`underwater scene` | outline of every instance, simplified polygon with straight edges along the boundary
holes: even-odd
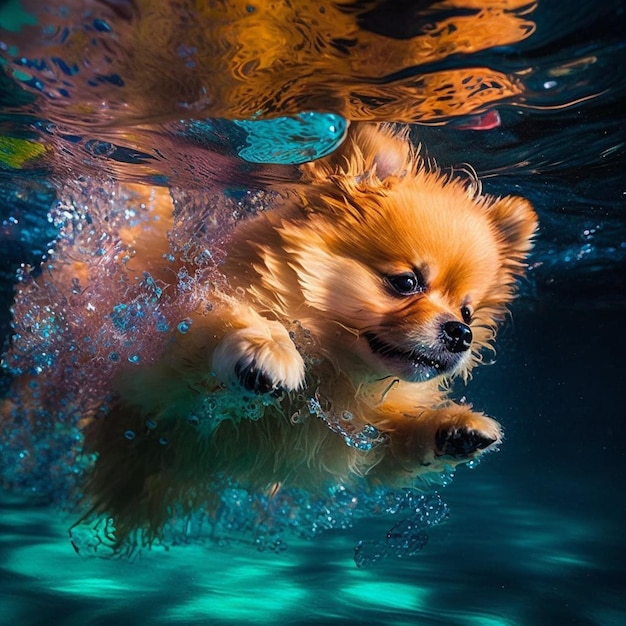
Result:
[[[621,406],[626,348],[626,178],[626,8],[621,0],[204,0],[0,0],[0,624],[403,624],[467,626],[626,625],[625,419]]]

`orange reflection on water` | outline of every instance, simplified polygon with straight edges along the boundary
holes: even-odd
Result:
[[[21,53],[33,58],[62,58],[67,66],[78,68],[71,76],[65,75],[52,63],[38,76],[52,91],[62,81],[71,99],[51,99],[49,104],[57,113],[91,123],[151,122],[189,117],[266,118],[295,114],[302,111],[331,111],[352,120],[431,122],[482,110],[488,105],[516,97],[524,90],[516,75],[471,63],[471,54],[494,47],[512,45],[533,33],[535,24],[527,18],[536,5],[525,0],[448,0],[430,3],[399,3],[388,0],[333,2],[326,0],[210,0],[86,2],[63,2],[66,12],[32,1],[30,8],[53,34],[33,38],[32,29],[24,29],[19,44]],[[111,28],[94,28],[94,17]],[[121,78],[118,84],[101,78],[113,75]]]

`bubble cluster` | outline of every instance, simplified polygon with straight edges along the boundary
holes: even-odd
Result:
[[[174,514],[157,544],[165,547],[210,541],[218,545],[246,544],[254,546],[257,550],[279,553],[287,549],[290,538],[310,540],[328,531],[351,529],[360,522],[373,521],[394,522],[381,539],[358,542],[354,549],[354,561],[358,568],[369,567],[386,558],[407,558],[415,556],[428,543],[428,530],[448,519],[450,510],[437,493],[424,494],[410,488],[398,490],[371,489],[364,483],[348,486],[340,484],[329,487],[321,493],[314,494],[301,489],[284,488],[279,485],[262,492],[248,490],[229,479],[217,480],[213,488],[218,497],[217,504],[211,511],[205,510]],[[116,554],[134,555],[148,544],[136,533],[129,537],[121,548],[115,543],[115,530],[109,518],[101,516],[85,520],[71,529],[71,541],[76,550],[83,555],[107,557]]]
[[[357,566],[361,568],[370,566],[383,559],[392,557],[399,558],[412,557],[422,550],[428,541],[427,529],[446,521],[449,516],[449,508],[438,494],[420,494],[412,490],[380,492],[373,499],[377,505],[382,505],[384,511],[393,516],[402,515],[401,519],[394,524],[387,532],[384,539],[372,541],[360,541],[354,551],[354,559]]]
[[[368,451],[386,441],[386,436],[382,433],[371,424],[366,424],[360,427],[355,424],[356,420],[354,415],[347,411],[343,411],[338,415],[332,410],[327,410],[323,409],[318,398],[310,398],[307,403],[309,412],[323,420],[330,430],[341,436],[349,447],[364,451]]]
[[[90,468],[92,459],[82,453],[81,422],[87,415],[105,415],[113,378],[125,368],[148,364],[159,358],[167,345],[167,331],[172,327],[183,333],[190,328],[190,314],[200,302],[210,304],[210,289],[224,279],[216,265],[219,255],[217,244],[224,246],[237,217],[254,211],[245,205],[250,194],[237,199],[218,194],[172,192],[174,198],[186,204],[186,212],[177,211],[176,222],[165,239],[168,247],[159,258],[159,275],[136,265],[133,258],[134,230],[166,228],[158,208],[167,190],[154,190],[147,194],[107,179],[79,179],[67,182],[49,211],[48,222],[56,228],[56,241],[37,271],[23,266],[18,273],[19,284],[12,309],[13,321],[10,347],[2,356],[2,366],[8,375],[21,378],[20,389],[2,404],[3,436],[0,446],[0,480],[7,486],[17,487],[56,501],[72,500],[79,492],[79,475]],[[174,269],[177,258],[183,256],[191,290],[179,285]]]
[[[64,506],[73,507],[81,495],[81,487],[85,474],[92,466],[94,458],[83,450],[83,438],[78,425],[81,415],[76,409],[78,403],[73,394],[66,394],[62,402],[52,410],[49,406],[33,406],[25,410],[24,405],[18,401],[5,403],[2,408],[7,424],[14,424],[4,428],[0,442],[0,485]],[[41,392],[38,381],[32,381],[29,389],[34,405],[38,402]]]

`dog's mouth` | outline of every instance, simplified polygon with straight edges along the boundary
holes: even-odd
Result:
[[[436,352],[422,348],[413,348],[408,350],[386,342],[372,332],[366,332],[362,335],[367,341],[371,352],[387,363],[393,371],[389,372],[402,377],[406,380],[415,382],[432,378],[441,374],[448,373],[455,369],[459,363],[459,357],[447,352],[434,353]]]

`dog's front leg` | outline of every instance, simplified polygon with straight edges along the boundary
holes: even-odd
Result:
[[[286,329],[281,323],[264,318],[251,309],[238,311],[232,326],[220,340],[213,355],[213,369],[217,377],[225,383],[236,381],[245,388],[258,394],[269,393],[282,390],[292,391],[302,387],[304,382],[305,368],[303,360]]]
[[[387,434],[389,441],[386,455],[374,472],[392,480],[430,472],[440,472],[446,468],[474,460],[487,450],[492,449],[503,439],[500,424],[491,418],[473,410],[470,405],[461,405],[448,401],[438,404],[425,406],[413,401],[410,393],[401,392],[399,397],[393,397],[372,408],[370,422]]]

